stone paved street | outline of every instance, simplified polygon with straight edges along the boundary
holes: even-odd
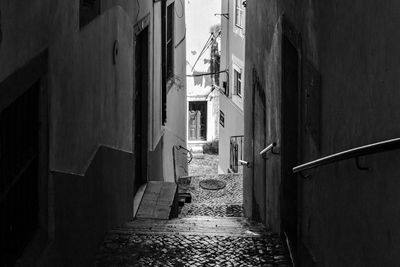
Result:
[[[251,222],[243,218],[242,197],[242,175],[204,175],[181,179],[181,185],[186,188],[192,194],[192,203],[186,203],[182,209],[179,218],[167,221],[159,220],[135,220],[109,233],[100,249],[97,257],[96,266],[219,266],[292,266],[286,247],[279,236],[268,231],[260,224]],[[199,182],[208,178],[218,179],[226,182],[226,187],[220,190],[206,190],[199,187]]]
[[[218,155],[210,154],[204,154],[204,158],[193,158],[192,162],[189,165],[189,175],[191,176],[195,176],[208,174],[211,175],[218,174],[218,166],[219,160]]]
[[[185,186],[192,195],[192,203],[202,204],[207,205],[217,205],[232,204],[241,205],[243,200],[243,176],[239,174],[223,174],[221,175],[207,175],[184,178],[185,182]],[[226,187],[220,190],[204,190],[199,186],[199,182],[206,179],[216,179],[221,180],[226,182]],[[189,185],[187,180],[191,180]]]
[[[289,260],[285,255],[285,251],[280,244],[280,240],[277,236],[267,235],[255,237],[219,236],[195,235],[184,235],[176,234],[170,235],[127,233],[121,233],[108,236],[104,246],[100,252],[97,266],[291,266]]]

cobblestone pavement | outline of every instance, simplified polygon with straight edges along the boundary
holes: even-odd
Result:
[[[189,171],[189,175],[191,176],[195,176],[209,174],[218,174],[218,168],[219,160],[218,155],[208,154],[204,154],[204,158],[193,158],[192,162],[188,165]]]
[[[101,249],[97,266],[209,266],[292,266],[283,247],[281,246],[279,237],[271,235],[266,235],[262,237],[213,236],[189,235],[167,235],[128,233],[130,234],[115,234],[110,236],[106,239],[105,244]]]
[[[122,227],[111,231],[106,237],[99,251],[95,266],[219,266],[292,266],[286,247],[279,236],[268,232],[262,225],[243,219],[242,196],[242,175],[209,175],[184,178],[182,183],[192,195],[192,203],[184,205],[178,218],[169,221],[155,220],[135,220],[126,224]],[[199,187],[200,180],[209,178],[224,180],[228,185],[222,190],[205,190]]]
[[[183,179],[190,179],[190,185],[185,180],[185,185],[188,189],[192,196],[192,203],[202,204],[207,205],[231,205],[233,204],[238,205],[242,205],[243,199],[243,176],[240,174],[225,174],[221,175],[209,175],[197,176]],[[200,181],[206,179],[218,179],[222,180],[226,182],[226,187],[220,190],[206,190],[200,187],[199,184]]]
[[[180,213],[179,216],[181,218],[189,216],[204,216],[225,217],[243,217],[243,209],[242,205],[207,205],[195,203],[191,204],[185,204]]]

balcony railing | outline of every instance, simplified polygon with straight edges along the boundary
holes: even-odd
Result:
[[[239,161],[243,160],[243,152],[244,136],[240,135],[242,136],[231,136],[230,141],[230,168],[234,173],[238,173],[239,169]]]

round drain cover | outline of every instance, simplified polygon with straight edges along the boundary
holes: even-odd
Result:
[[[221,180],[213,179],[207,179],[205,180],[201,180],[199,184],[201,188],[208,190],[218,190],[222,189],[226,187],[226,182]]]

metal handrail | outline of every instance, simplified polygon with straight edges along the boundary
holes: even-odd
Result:
[[[293,172],[296,173],[315,168],[325,165],[348,159],[352,158],[356,158],[357,166],[361,169],[367,169],[359,167],[358,158],[361,156],[399,149],[400,149],[400,138],[396,138],[371,144],[359,147],[333,154],[310,162],[297,166],[293,168]]]
[[[179,146],[175,146],[176,149],[179,150],[183,149],[184,150],[188,152],[190,156],[190,158],[188,162],[189,165],[193,159],[193,155],[192,151],[180,145]]]
[[[244,166],[249,167],[250,167],[250,162],[249,162],[242,160],[238,160],[239,163]]]
[[[267,152],[271,151],[272,154],[278,154],[278,153],[273,151],[274,147],[275,147],[278,145],[274,142],[272,143],[260,152],[259,154],[264,157],[264,156]]]
[[[230,139],[230,161],[229,165],[230,169],[233,173],[237,173],[239,171],[238,166],[239,168],[239,160],[243,160],[243,150],[244,136],[242,135],[239,135],[235,136],[231,136]]]

